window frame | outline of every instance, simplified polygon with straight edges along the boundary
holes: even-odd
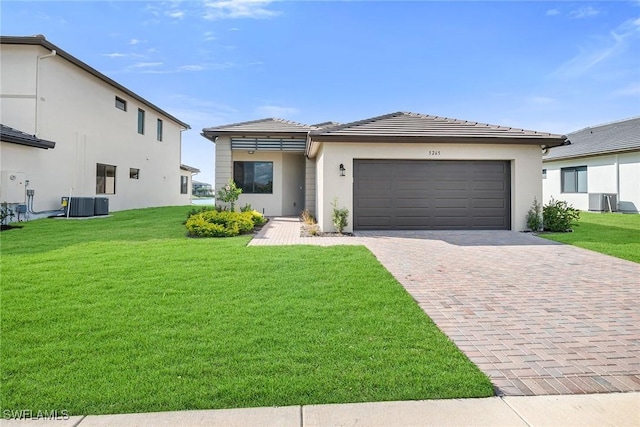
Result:
[[[273,182],[274,172],[273,167],[274,161],[233,161],[233,178],[235,183],[238,188],[242,188],[244,194],[273,194]],[[270,178],[270,182],[262,184],[263,183],[258,183],[258,185],[263,185],[262,189],[256,187],[255,177],[256,175],[256,167],[259,165],[269,165]],[[238,173],[242,168],[242,180],[239,179]],[[248,175],[251,179],[250,183],[245,182]],[[247,165],[251,165],[251,170],[247,170]],[[257,191],[259,190],[266,190],[264,191]]]
[[[542,179],[547,179],[547,170],[548,169],[544,168],[542,170]]]
[[[157,121],[157,141],[162,142],[163,140],[163,122],[162,120],[158,118]]]
[[[140,169],[138,168],[129,168],[129,178],[132,179],[139,180]]]
[[[138,125],[137,130],[138,134],[144,135],[145,131],[145,111],[139,108],[138,109]]]
[[[180,184],[180,194],[189,194],[188,188],[189,184],[189,177],[185,175],[181,175]]]
[[[127,110],[127,101],[124,99],[118,96],[115,96],[115,107],[120,110],[126,112]]]
[[[561,168],[561,194],[584,194],[588,193],[588,169],[586,165],[580,166],[565,167]],[[573,182],[567,182],[569,178]],[[571,185],[572,188],[568,189],[566,188]]]
[[[117,166],[99,163],[96,163],[96,194],[112,195],[116,195],[116,188]],[[108,178],[113,178],[113,185],[108,185]],[[113,192],[106,191],[112,187]],[[109,175],[108,171],[112,171],[112,176]],[[101,169],[102,168],[103,172],[101,175]]]

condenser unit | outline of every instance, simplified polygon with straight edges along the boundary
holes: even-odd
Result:
[[[86,197],[72,197],[70,201],[68,197],[62,197],[62,204],[65,208],[64,214],[73,217],[89,217],[94,216],[95,204],[94,198]]]
[[[589,193],[589,211],[600,212],[617,212],[617,199],[616,194],[610,193]]]
[[[109,199],[105,197],[96,197],[95,199],[94,210],[94,215],[98,216],[103,215],[108,215],[109,213]]]

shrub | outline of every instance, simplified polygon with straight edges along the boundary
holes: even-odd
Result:
[[[246,203],[243,207],[240,208],[241,213],[242,212],[246,212],[253,211],[251,204]]]
[[[3,225],[8,225],[8,221],[9,223],[15,215],[12,209],[7,206],[9,205],[5,202],[3,202],[0,207],[0,223]]]
[[[314,216],[308,211],[310,210],[305,209],[300,213],[300,217],[303,223],[307,224],[308,225],[312,225],[316,224],[316,220]]]
[[[579,220],[580,211],[574,208],[565,201],[555,200],[552,197],[550,201],[543,209],[543,222],[544,230],[555,232],[565,232],[571,230],[572,223]]]
[[[267,221],[263,214],[255,210],[251,210],[249,213],[251,214],[253,222],[255,226],[260,226],[264,225]]]
[[[527,214],[526,220],[527,226],[530,230],[535,232],[540,230],[543,224],[542,211],[542,207],[541,203],[536,200],[538,199],[534,197],[534,200],[532,206]]]
[[[233,179],[230,179],[228,183],[222,189],[218,191],[218,198],[222,201],[230,204],[230,210],[234,211],[235,207],[235,203],[238,199],[241,193],[242,193],[242,189],[237,187]]]
[[[348,220],[349,210],[346,208],[338,208],[338,199],[339,198],[335,197],[331,205],[333,206],[332,219],[333,224],[340,234],[348,224]]]
[[[239,212],[225,211],[219,212],[216,210],[208,210],[191,216],[186,222],[186,226],[189,236],[196,237],[231,237],[251,232],[254,227],[254,216],[252,212]]]

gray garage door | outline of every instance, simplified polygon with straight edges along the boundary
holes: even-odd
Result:
[[[506,161],[433,161],[399,160],[354,160],[354,228],[358,230],[425,229],[510,229],[510,163]]]

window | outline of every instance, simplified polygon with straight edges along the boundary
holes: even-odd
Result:
[[[139,169],[135,168],[130,168],[130,179],[139,179]]]
[[[123,111],[127,111],[127,102],[123,99],[116,96],[115,99],[115,107]]]
[[[578,167],[561,168],[561,185],[562,193],[587,193],[587,166],[582,166]]]
[[[188,194],[188,176],[181,176],[180,183],[180,193],[183,194]]]
[[[542,178],[545,179],[547,178],[547,169],[542,169]]]
[[[158,119],[157,122],[157,141],[162,141],[163,127],[163,123],[161,119]]]
[[[273,162],[234,162],[234,181],[238,187],[242,188],[243,193],[260,193],[273,194]]]
[[[115,194],[115,188],[116,166],[109,165],[103,164],[97,164],[96,183],[96,194]]]
[[[145,111],[141,109],[138,109],[138,133],[140,134],[144,134],[144,129],[145,115]]]

